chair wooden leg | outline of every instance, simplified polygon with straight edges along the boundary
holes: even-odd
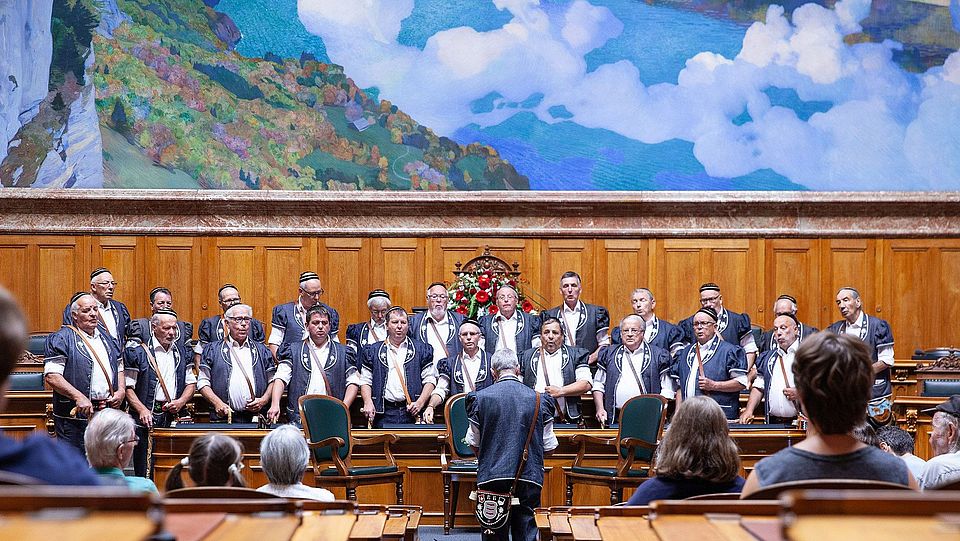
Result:
[[[565,502],[567,506],[573,506],[573,482],[568,479],[566,486],[566,491]]]
[[[450,504],[450,480],[447,475],[443,475],[443,505],[444,515],[443,519],[444,535],[449,535],[451,527],[450,520],[451,515]],[[455,508],[453,512],[455,513]]]
[[[611,505],[617,505],[622,499],[622,495],[623,491],[622,488],[615,488],[611,487],[611,498],[610,496]]]
[[[401,477],[396,484],[396,493],[397,505],[403,505],[403,478]]]
[[[347,500],[353,501],[357,501],[356,488],[357,487],[351,486],[347,486],[346,489],[346,496]]]
[[[460,488],[460,482],[455,480],[452,484],[452,496],[450,512],[450,527],[453,528],[455,524],[455,519],[457,511]]]

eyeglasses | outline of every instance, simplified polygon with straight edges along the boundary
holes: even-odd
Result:
[[[102,281],[100,282],[95,282],[94,285],[103,286],[108,285],[112,286],[116,286],[118,282],[114,281]]]
[[[427,299],[432,300],[445,300],[449,297],[445,294],[430,294],[432,295],[427,295]]]
[[[714,322],[693,322],[693,327],[698,328],[702,328],[711,326],[715,324]]]
[[[718,295],[713,297],[703,298],[700,301],[701,305],[705,305],[716,301],[722,296]]]
[[[118,447],[122,447],[123,445],[131,443],[136,444],[138,444],[140,440],[138,436],[134,435],[132,439],[125,440],[125,441],[121,443]]]
[[[249,324],[252,319],[251,317],[241,316],[237,317],[228,317],[227,319],[236,323],[245,323]]]
[[[325,292],[324,288],[320,288],[319,290],[312,292],[311,292],[301,289],[301,292],[306,295],[314,298],[318,298],[324,294]]]

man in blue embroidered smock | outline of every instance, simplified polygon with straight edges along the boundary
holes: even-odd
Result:
[[[416,422],[436,385],[436,377],[434,371],[432,346],[408,335],[409,316],[402,307],[393,307],[387,313],[388,336],[386,340],[367,346],[361,350],[359,361],[361,386],[360,391],[363,402],[363,413],[377,429],[387,424],[410,424]]]
[[[773,307],[774,318],[784,315],[792,315],[796,320],[797,316],[798,306],[795,298],[789,295],[784,294],[779,296]],[[779,346],[776,337],[777,328],[775,324],[774,327],[762,334],[758,346],[760,355],[765,351],[774,350]],[[819,331],[818,329],[809,325],[799,322],[798,333],[797,339],[802,342],[803,339]]]
[[[592,376],[588,362],[590,354],[588,350],[570,346],[565,344],[561,321],[556,318],[549,317],[542,320],[540,337],[541,346],[523,352],[520,363],[523,383],[539,392],[548,394],[557,401],[556,421],[577,424],[582,424],[580,404],[582,395],[592,388]]]
[[[188,345],[176,340],[179,329],[179,324],[176,312],[168,309],[157,309],[150,319],[151,335],[149,340],[128,346],[124,352],[124,363],[126,378],[126,396],[133,416],[137,423],[136,429],[139,440],[134,450],[133,459],[134,469],[136,476],[146,476],[148,468],[147,457],[149,430],[155,427],[170,427],[179,412],[194,395],[197,379],[193,371],[192,354]]]
[[[435,408],[444,403],[448,396],[480,390],[492,384],[494,380],[490,365],[490,354],[479,347],[482,337],[480,323],[473,319],[467,319],[461,323],[459,332],[461,351],[455,358],[442,359],[437,365],[437,384],[430,397],[429,402],[423,413],[424,422],[429,424],[433,422]]]
[[[542,315],[542,322],[549,318],[557,318],[564,327],[563,332],[567,346],[585,349],[589,352],[589,364],[595,364],[599,347],[609,345],[609,313],[605,307],[582,302],[580,298],[582,291],[582,283],[579,274],[573,271],[567,271],[562,275],[560,283],[560,291],[563,297],[563,303],[559,306],[546,310]]]
[[[272,329],[268,341],[268,346],[275,357],[281,345],[288,342],[293,343],[301,342],[306,332],[306,311],[317,304],[325,308],[329,316],[330,329],[328,334],[331,340],[338,342],[339,322],[339,315],[337,311],[319,300],[320,296],[324,293],[319,276],[315,272],[307,271],[300,274],[299,281],[299,295],[296,301],[275,306],[273,310],[271,324]]]
[[[53,390],[53,409],[56,437],[83,451],[84,447],[83,438],[88,420],[94,412],[108,407],[117,408],[122,404],[125,392],[123,363],[117,342],[107,335],[100,325],[100,302],[91,294],[84,293],[75,296],[70,305],[71,323],[47,337],[45,349],[44,380]]]
[[[753,370],[758,348],[751,330],[751,323],[749,315],[733,312],[724,308],[720,287],[714,283],[705,283],[700,286],[700,306],[713,309],[718,317],[716,324],[716,334],[723,340],[731,344],[741,346],[746,356],[746,369],[749,375]],[[683,340],[687,344],[693,344],[695,340],[695,331],[693,327],[693,315],[679,323],[684,336]]]
[[[621,322],[619,328],[623,344],[603,348],[600,353],[593,381],[593,389],[594,403],[603,407],[596,407],[596,418],[602,427],[608,422],[617,422],[620,410],[627,401],[640,394],[660,394],[668,399],[673,399],[675,395],[670,371],[672,363],[671,356],[665,349],[645,342],[645,323],[642,317],[634,314],[626,316]]]
[[[894,338],[888,322],[882,319],[868,316],[862,309],[862,300],[858,290],[852,287],[843,287],[838,292],[836,299],[837,306],[843,319],[830,325],[828,331],[840,334],[849,334],[864,342],[870,351],[875,378],[872,390],[872,398],[868,404],[868,420],[877,427],[891,423],[894,419],[892,411],[892,389],[890,379],[890,370],[894,363]]]
[[[299,399],[305,395],[328,395],[343,401],[349,410],[359,391],[360,379],[356,364],[356,357],[353,349],[330,339],[330,315],[325,306],[317,303],[306,311],[307,333],[299,342],[286,342],[279,348],[278,363],[273,391],[273,403],[278,405],[285,386],[289,388],[288,393],[287,414],[290,422],[300,425]]]
[[[279,403],[268,404],[272,397],[271,389],[275,370],[274,359],[269,350],[262,343],[252,340],[249,335],[253,318],[252,307],[238,303],[226,310],[225,317],[229,331],[223,339],[212,342],[203,350],[197,384],[197,388],[213,409],[210,415],[211,422],[227,421],[232,416],[232,421],[238,423],[255,423],[259,414],[267,415],[271,422],[275,422],[279,411]]]
[[[482,316],[479,321],[485,342],[484,349],[491,354],[502,349],[508,349],[515,352],[522,352],[539,345],[540,318],[529,314],[517,309],[519,296],[516,290],[507,284],[498,289],[495,300],[497,308],[497,313]]]
[[[91,272],[90,277],[90,294],[97,300],[97,312],[98,324],[102,332],[105,332],[114,342],[119,352],[125,345],[126,339],[129,334],[129,327],[131,319],[130,314],[126,306],[121,302],[113,299],[117,283],[109,270],[101,267]],[[72,302],[64,308],[62,321],[62,325],[72,325]]]
[[[436,371],[436,365],[441,359],[454,357],[460,353],[459,326],[465,317],[455,312],[447,309],[449,297],[445,284],[441,282],[434,282],[427,288],[426,295],[428,310],[415,315],[410,319],[408,332],[409,336],[432,347],[432,354],[433,370]]]
[[[739,393],[747,387],[747,375],[746,360],[743,348],[722,338],[717,332],[718,313],[711,307],[702,307],[692,317],[692,327],[694,331],[694,342],[681,350],[671,372],[672,377],[677,381],[678,392],[678,404],[685,398],[697,395],[705,395],[715,400],[721,407],[727,420],[737,420],[739,415]]]
[[[508,522],[500,528],[481,532],[483,540],[515,540],[533,541],[537,539],[537,529],[534,518],[534,509],[540,506],[544,471],[544,456],[552,453],[559,445],[552,425],[556,403],[549,395],[539,395],[526,387],[519,381],[520,373],[516,353],[510,350],[500,350],[492,356],[492,368],[497,383],[482,390],[468,394],[466,399],[469,427],[465,438],[478,458],[477,484],[480,489],[503,494],[509,492],[517,479],[514,496],[519,502],[511,508]],[[520,470],[520,463],[526,449],[527,459]]]
[[[656,300],[652,292],[645,288],[638,288],[631,293],[631,303],[635,314],[641,317],[644,321],[644,332],[643,339],[646,344],[658,347],[669,352],[671,356],[676,354],[684,345],[682,332],[678,326],[657,317],[655,313],[656,305]],[[616,327],[611,334],[612,344],[617,345],[622,344],[621,333],[621,328]]]
[[[364,347],[385,340],[387,335],[386,314],[392,304],[388,293],[381,289],[375,289],[368,294],[367,306],[370,313],[369,321],[348,325],[346,333],[347,345],[357,352]]]
[[[173,310],[173,300],[171,291],[164,287],[157,287],[150,291],[149,304],[151,314],[155,314],[162,310]],[[138,318],[131,321],[129,337],[143,343],[149,343],[151,339],[153,330],[150,318]],[[193,324],[185,321],[178,321],[174,340],[191,348],[193,332]]]
[[[223,340],[226,326],[226,322],[221,315],[215,315],[201,321],[198,331],[198,341],[194,348],[194,363],[199,369],[200,358],[206,345],[215,341]],[[241,304],[242,300],[238,290],[235,285],[229,283],[222,285],[218,291],[218,300],[222,313],[226,312],[230,307]],[[251,319],[248,335],[253,341],[263,343],[266,339],[263,323],[257,319]]]
[[[799,411],[799,403],[792,370],[795,353],[800,344],[799,331],[800,324],[793,314],[786,313],[775,318],[773,328],[777,342],[777,348],[761,353],[757,362],[757,376],[753,381],[748,403],[740,416],[740,423],[747,424],[752,422],[756,406],[764,398],[765,410],[765,423],[770,424],[790,424],[797,418]]]

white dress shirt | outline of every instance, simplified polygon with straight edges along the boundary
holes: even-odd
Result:
[[[241,346],[228,335],[223,340],[233,352],[229,353],[232,368],[228,385],[228,395],[227,400],[220,396],[230,407],[233,411],[244,411],[252,396],[243,371],[237,366],[238,361],[251,379],[249,383],[254,384],[252,353],[249,337]],[[201,365],[200,375],[197,382],[197,388],[200,390],[210,385],[210,369]]]
[[[377,324],[372,318],[369,322],[368,333],[368,345],[387,339],[387,334],[386,319],[382,324]]]
[[[794,417],[798,414],[795,404],[783,394],[786,388],[795,386],[792,368],[796,351],[800,343],[799,339],[788,347],[786,353],[778,347],[776,351],[779,358],[772,368],[769,394],[766,398],[770,415],[781,417]],[[759,373],[753,383],[753,387],[763,390],[765,386],[765,379]],[[784,369],[788,377],[785,383],[783,375]],[[782,362],[783,369],[779,368]]]
[[[572,346],[576,346],[576,335],[580,319],[580,309],[585,311],[585,307],[581,301],[577,301],[572,309],[565,303],[563,303],[561,315],[566,327],[563,330],[566,345]]]
[[[306,312],[299,299],[294,304],[294,313],[295,321],[289,321],[286,325],[295,325],[299,321],[303,328],[306,328],[305,318]],[[285,334],[285,329],[276,326],[272,326],[270,335],[267,342],[270,345],[274,345],[278,346],[282,344]]]
[[[845,333],[853,336],[859,339],[864,326],[867,325],[866,315],[861,309],[861,314],[854,323],[847,322],[845,326]],[[893,366],[895,361],[894,358],[894,349],[892,345],[887,345],[877,348],[877,352],[878,360],[889,366]]]
[[[393,402],[406,402],[406,397],[405,390],[395,367],[398,366],[400,371],[405,375],[404,366],[407,354],[408,343],[408,339],[403,341],[400,346],[396,347],[388,341],[386,342],[387,352],[387,363],[386,370],[387,374],[386,383],[384,390],[384,399]],[[372,386],[373,382],[373,377],[372,370],[362,366],[360,376],[360,384]],[[375,358],[373,362],[380,362],[379,358]]]
[[[461,368],[464,378],[464,391],[469,392],[470,388],[466,378],[470,378],[474,383],[476,382],[480,371],[482,360],[482,354],[479,348],[474,356],[468,356],[464,351],[461,357]],[[447,374],[438,374],[436,386],[432,394],[440,396],[441,404],[447,397],[450,391],[451,383]],[[451,369],[453,369],[455,360],[451,360]]]
[[[546,364],[548,376],[552,385],[559,388],[565,386],[562,368],[562,347],[552,354],[549,353],[544,349],[539,350],[543,353],[543,359]],[[530,363],[536,363],[536,370],[537,376],[534,389],[539,392],[545,392],[547,384],[541,362],[540,353],[534,353]],[[592,377],[589,366],[580,366],[575,369],[575,380],[592,382]]]
[[[520,317],[516,310],[508,319],[499,313],[493,318],[493,323],[499,333],[496,340],[495,351],[499,351],[503,349],[508,349],[520,354],[517,350],[516,339],[517,329]]]
[[[79,332],[83,333],[94,350],[91,354],[93,358],[93,364],[91,368],[90,392],[89,398],[95,400],[103,400],[110,396],[110,384],[99,364],[101,361],[107,372],[111,371],[110,359],[103,335],[99,331],[98,327],[91,336],[78,328]],[[59,357],[45,361],[44,374],[53,373],[63,375],[65,371],[66,357]],[[122,361],[119,366],[117,381],[123,381],[118,378],[125,376]],[[81,338],[77,337],[77,340],[85,350],[87,345]]]
[[[438,361],[447,357],[444,349],[448,347],[445,339],[450,336],[450,328],[452,321],[448,316],[446,311],[444,311],[442,320],[436,320],[428,313],[425,317],[424,321],[426,326],[425,333],[427,338],[427,342],[433,347],[433,362],[434,370]],[[436,326],[436,332],[434,332],[433,327],[430,323],[432,320]]]
[[[98,311],[103,320],[104,324],[112,338],[126,338],[116,336],[118,331],[117,327],[117,323],[110,305],[109,301],[105,304],[100,304],[98,301]]]

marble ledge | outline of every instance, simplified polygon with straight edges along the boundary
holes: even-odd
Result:
[[[132,190],[23,190],[0,190],[0,234],[76,234],[354,236],[406,237],[433,236],[609,237],[960,237],[960,192],[878,192],[872,193],[798,192],[532,192],[439,193]]]

